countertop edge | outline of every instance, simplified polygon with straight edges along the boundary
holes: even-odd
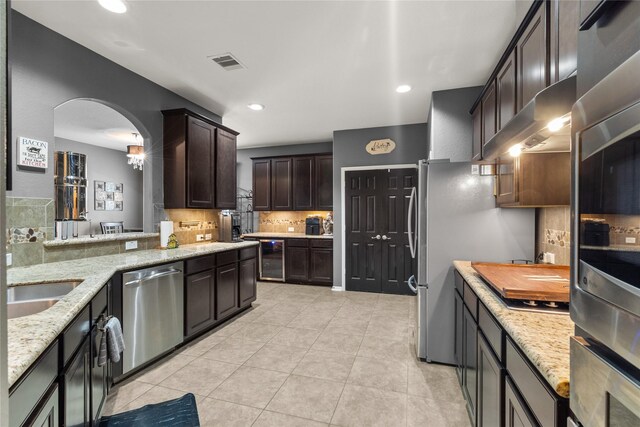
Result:
[[[304,233],[292,233],[270,232],[255,232],[251,233],[243,234],[242,237],[253,238],[268,238],[291,239],[299,239],[303,238],[310,239],[333,239],[333,235],[308,235]]]
[[[521,349],[531,364],[535,366],[537,370],[559,397],[568,398],[570,389],[569,374],[569,337],[573,335],[574,328],[573,323],[568,315],[525,312],[508,309],[504,304],[488,287],[471,266],[470,261],[454,261],[454,266],[509,336]],[[535,344],[542,345],[541,341],[550,341],[541,348],[536,348]],[[537,326],[546,333],[536,333],[533,329]],[[525,335],[543,337],[534,341]],[[548,334],[553,330],[558,332],[554,337]],[[555,358],[551,357],[548,349],[554,352]],[[543,352],[547,348],[547,355]]]

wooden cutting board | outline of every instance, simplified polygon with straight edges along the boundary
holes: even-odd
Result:
[[[476,262],[471,262],[472,266],[488,284],[497,290],[504,298],[522,300],[529,300],[563,302],[569,302],[570,284],[570,271],[568,266],[560,266],[544,264],[507,264]]]

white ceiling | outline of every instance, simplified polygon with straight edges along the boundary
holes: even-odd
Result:
[[[127,145],[131,145],[136,143],[133,133],[140,133],[133,124],[123,115],[111,108],[95,101],[87,100],[72,100],[57,107],[54,111],[54,134],[55,138],[61,138],[121,151],[127,151]]]
[[[431,91],[483,84],[514,31],[516,19],[516,0],[431,1],[127,1],[128,12],[120,15],[107,12],[94,0],[72,1],[38,1],[14,0],[11,7],[92,50],[222,116],[224,124],[240,132],[238,146],[246,147],[332,140],[333,130],[426,122]],[[227,52],[233,53],[247,69],[226,72],[206,57]],[[413,91],[398,95],[394,88],[403,83],[411,84]],[[266,110],[257,113],[246,107],[251,102],[264,103]]]

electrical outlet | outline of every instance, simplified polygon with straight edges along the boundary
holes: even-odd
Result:
[[[6,256],[6,266],[11,266],[12,264],[12,253],[7,253]]]
[[[212,235],[211,233],[207,233],[206,235],[205,233],[205,240],[212,240]]]
[[[547,252],[545,252],[543,256],[543,262],[551,264],[555,264],[555,254]]]
[[[204,241],[205,239],[203,234],[197,234],[196,237],[196,241],[201,242],[199,241]]]
[[[288,232],[294,232],[294,227],[288,227]]]
[[[480,170],[479,165],[475,164],[474,164],[472,165],[471,166],[471,174],[474,175],[478,175],[480,174]]]
[[[625,239],[625,243],[630,244],[635,244],[636,242],[636,238],[634,237],[626,237]]]
[[[138,248],[138,244],[137,240],[133,240],[135,241],[127,241],[125,244],[125,250],[133,250]]]

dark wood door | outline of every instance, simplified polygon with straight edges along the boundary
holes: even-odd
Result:
[[[487,144],[491,138],[495,135],[496,131],[496,86],[495,79],[487,89],[482,99],[483,133],[483,146]]]
[[[329,211],[333,210],[333,156],[329,155],[315,156],[315,209]]]
[[[460,385],[463,386],[463,378],[462,374],[463,368],[463,316],[463,302],[462,297],[456,289],[454,297],[454,360],[456,364],[456,373]]]
[[[537,427],[537,423],[535,422],[526,405],[515,388],[510,378],[507,376],[505,380],[505,390],[504,405],[505,415],[504,417],[505,427]]]
[[[245,307],[251,304],[256,298],[256,288],[257,266],[257,262],[256,258],[251,258],[239,262],[238,274],[239,292],[239,301],[240,307]]]
[[[314,197],[315,191],[314,178],[315,160],[312,156],[309,157],[293,157],[293,210],[310,210],[314,209],[315,203]]]
[[[219,209],[236,209],[236,194],[237,188],[236,179],[236,166],[237,162],[236,155],[236,136],[219,128],[217,131],[216,151],[215,166],[215,185],[216,189],[215,196],[215,207]]]
[[[216,318],[219,320],[224,318],[236,311],[239,306],[238,303],[238,275],[237,262],[216,268]]]
[[[91,333],[91,338],[92,342],[91,351],[91,418],[94,426],[98,426],[105,401],[107,397],[108,379],[108,363],[102,366],[98,366],[99,350],[102,333],[98,333],[98,326],[93,326]]]
[[[215,138],[216,128],[205,122],[188,116],[187,147],[187,162],[186,166],[187,178],[187,207],[198,208],[214,208],[214,182],[215,176],[214,172],[215,168],[214,161]]]
[[[271,197],[272,195],[271,206],[272,210],[293,210],[293,202],[292,197],[293,193],[292,188],[292,166],[293,162],[291,158],[277,158],[271,160],[271,167],[272,179],[271,183],[272,187]]]
[[[577,69],[577,46],[580,2],[576,1],[568,1],[556,0],[551,2],[550,39],[550,83],[554,83],[567,77]]]
[[[312,283],[333,283],[333,252],[332,248],[323,248],[314,247],[310,248],[309,267],[309,281]]]
[[[413,262],[409,254],[406,227],[407,212],[411,188],[417,184],[417,171],[413,169],[392,169],[391,171],[383,170],[350,171],[346,173],[345,203],[346,277],[346,288],[350,290],[405,294],[409,292],[406,281],[413,271]]]
[[[467,405],[467,409],[473,425],[475,425],[477,406],[477,334],[477,325],[472,315],[468,309],[464,306],[463,321],[464,338],[463,351],[463,391]]]
[[[71,361],[64,375],[64,413],[62,417],[64,426],[89,426],[91,417],[90,412],[90,385],[91,381],[90,366],[90,340],[87,336],[76,355]]]
[[[502,129],[511,119],[516,114],[516,58],[515,51],[512,51],[500,70],[496,78],[497,88],[496,92],[497,100],[497,130]]]
[[[472,117],[473,134],[472,139],[472,160],[477,161],[482,160],[482,148],[483,144],[482,137],[482,105],[483,104],[479,103],[474,111],[473,110]]]
[[[548,82],[548,75],[546,27],[545,25],[546,7],[542,4],[517,43],[517,51],[518,75],[517,84],[518,90],[517,94],[519,110],[530,101],[531,101],[536,94],[547,86]]]
[[[215,287],[216,285],[215,270],[211,269],[199,273],[186,276],[185,281],[185,336],[190,336],[214,324],[216,320],[215,303]]]
[[[488,344],[482,333],[478,333],[478,391],[477,414],[477,427],[499,427],[504,425],[503,415],[504,375],[504,370]]]
[[[517,203],[517,190],[516,186],[517,182],[517,165],[518,159],[510,157],[502,157],[497,159],[496,167],[497,191],[497,205],[512,204]]]
[[[287,281],[300,282],[307,282],[309,278],[309,249],[306,241],[304,246],[292,246],[287,242],[285,249],[285,277]]]
[[[253,209],[256,211],[267,211],[271,210],[271,159],[260,159],[253,161]]]

